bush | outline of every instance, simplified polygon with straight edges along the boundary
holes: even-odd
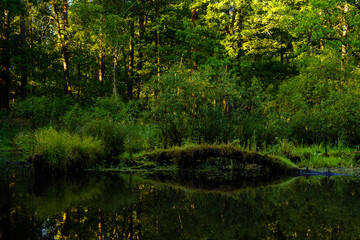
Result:
[[[50,127],[38,130],[31,134],[22,134],[17,137],[17,144],[21,145],[26,150],[28,150],[31,155],[44,155],[49,162],[49,164],[59,169],[63,169],[67,170],[75,166],[79,167],[80,166],[84,168],[93,167],[97,160],[98,160],[104,156],[104,146],[102,141],[88,136],[81,136],[77,134],[71,134],[66,131],[58,131]]]
[[[154,149],[156,147],[161,145],[161,134],[158,127],[153,124],[149,124],[137,123],[139,124],[127,125],[124,129],[125,136],[124,147],[124,151],[128,153],[137,153],[143,151]]]
[[[233,130],[229,120],[239,98],[235,81],[229,72],[225,71],[217,72],[208,67],[200,69],[191,73],[191,71],[175,67],[159,78],[155,77],[150,82],[148,95],[154,96],[150,101],[150,107],[152,116],[159,128],[163,139],[164,145],[181,145],[184,141],[203,142],[207,142],[212,143],[216,142],[227,141],[233,137]]]
[[[84,124],[94,120],[95,119],[110,119],[114,121],[122,124],[126,124],[131,123],[138,117],[139,113],[139,109],[136,102],[130,102],[126,104],[122,101],[113,97],[109,97],[105,98],[99,99],[91,106],[81,106],[76,104],[61,118],[65,125],[68,130],[73,131],[80,129]]]
[[[308,63],[304,65],[299,76],[293,78],[281,85],[277,96],[276,103],[280,119],[285,119],[284,129],[288,129],[287,135],[280,137],[290,138],[294,138],[309,144],[325,142],[330,143],[342,139],[354,145],[360,144],[358,137],[360,133],[360,94],[358,91],[360,84],[358,77],[350,70],[351,66],[347,66],[348,72],[342,70],[339,64],[340,60],[336,59],[336,56],[325,56],[309,58]]]
[[[98,139],[102,141],[104,145],[105,155],[109,157],[117,155],[123,152],[124,148],[124,140],[125,136],[120,123],[116,122],[109,118],[102,119],[94,119],[84,124],[79,131],[81,136],[86,137],[90,137]]]
[[[28,119],[32,127],[35,128],[42,127],[57,121],[69,110],[73,103],[69,97],[51,97],[43,96],[41,97],[35,97],[27,98],[25,101],[13,104],[14,110],[13,117],[18,118]]]

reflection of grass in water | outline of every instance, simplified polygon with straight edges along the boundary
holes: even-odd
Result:
[[[118,178],[121,182],[120,186],[118,181],[105,178],[92,178],[89,182],[83,183],[75,183],[70,186],[56,184],[48,189],[43,196],[33,196],[34,204],[36,207],[36,212],[39,217],[44,217],[60,213],[60,212],[68,210],[74,207],[82,206],[91,207],[97,207],[101,206],[104,210],[115,210],[124,206],[126,206],[137,200],[137,196],[130,191],[128,187],[122,185],[123,181]]]
[[[46,193],[45,196],[39,197],[34,197],[34,203],[36,207],[36,212],[40,217],[44,217],[58,213],[65,210],[69,209],[73,206],[75,206],[85,202],[89,202],[97,197],[101,195],[101,190],[102,184],[94,184],[96,185],[91,184],[86,187],[84,186],[74,185],[64,188],[57,189],[58,186],[51,187]]]

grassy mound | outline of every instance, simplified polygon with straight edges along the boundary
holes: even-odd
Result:
[[[232,145],[198,145],[178,147],[162,150],[156,150],[139,154],[133,156],[132,160],[136,162],[147,160],[146,161],[154,162],[160,165],[168,165],[175,164],[182,168],[196,168],[203,164],[210,164],[215,163],[215,158],[221,158],[224,165],[231,165],[233,169],[238,169],[248,164],[254,164],[269,168],[271,172],[280,172],[293,171],[298,169],[298,167],[288,159],[284,157],[273,156],[243,149]]]

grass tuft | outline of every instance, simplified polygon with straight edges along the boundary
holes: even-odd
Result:
[[[36,131],[33,135],[24,135],[18,138],[19,142],[24,144],[23,147],[28,150],[31,155],[41,155],[45,157],[50,165],[58,169],[68,170],[74,166],[84,168],[93,167],[96,161],[104,156],[104,146],[102,141],[92,137],[86,136],[81,136],[77,134],[71,134],[66,131],[58,131],[50,127]]]

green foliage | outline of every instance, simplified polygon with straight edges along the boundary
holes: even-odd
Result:
[[[115,156],[122,153],[124,151],[131,153],[133,153],[153,148],[159,144],[159,132],[157,127],[147,122],[146,114],[140,112],[139,104],[135,101],[130,101],[126,103],[113,97],[98,99],[94,104],[88,107],[82,107],[79,105],[74,105],[74,107],[68,111],[62,119],[66,127],[70,131],[77,132],[84,136],[90,136],[102,139],[105,145],[105,152],[110,156]]]
[[[120,123],[116,122],[109,118],[105,118],[101,119],[95,119],[88,122],[81,127],[80,131],[80,135],[84,137],[88,137],[101,140],[104,145],[104,148],[106,156],[113,156],[118,154],[124,151],[124,141],[125,135],[124,135],[122,126]]]
[[[24,119],[12,118],[8,116],[0,116],[0,149],[10,149],[14,147],[13,144],[13,139],[18,133],[27,129],[28,125]],[[0,114],[2,114],[1,111]]]
[[[19,123],[11,126],[0,122],[0,140],[11,146],[11,139],[18,131],[11,132],[10,128],[22,129],[28,124],[33,128],[54,126],[84,137],[89,136],[103,141],[106,155],[113,156],[123,152],[134,153],[144,150],[190,143],[210,143],[237,142],[254,150],[273,143],[276,154],[292,155],[291,143],[318,144],[323,143],[329,145],[340,139],[350,145],[359,145],[360,126],[359,61],[359,3],[349,1],[339,2],[334,0],[304,1],[280,1],[274,0],[247,2],[238,0],[206,1],[201,0],[168,2],[161,0],[156,5],[150,1],[71,1],[68,6],[54,1],[17,3],[13,5],[7,0],[3,5],[4,9],[10,9],[10,26],[19,26],[23,16],[25,22],[31,23],[31,31],[25,35],[25,48],[15,43],[22,38],[21,31],[15,27],[10,27],[8,39],[2,50],[4,63],[10,61],[11,84],[8,90],[2,84],[0,90],[9,93],[12,104],[11,120]],[[56,23],[60,23],[64,31],[58,32]],[[5,17],[6,11],[1,11],[0,15]],[[27,92],[27,100],[20,102],[24,97]],[[65,68],[70,73],[67,80]],[[68,16],[67,24],[62,16]],[[23,82],[26,74],[28,83]],[[0,30],[6,30],[3,23]]]
[[[161,139],[161,134],[158,127],[153,124],[138,123],[126,125],[123,129],[125,135],[124,146],[124,151],[128,153],[135,153],[150,150],[162,144]]]
[[[258,79],[254,78],[250,83],[250,86],[243,85],[240,90],[241,96],[241,100],[240,105],[235,108],[235,111],[233,123],[237,128],[238,133],[237,137],[243,142],[247,142],[248,145],[256,146],[273,140],[276,136],[274,123],[269,122],[270,114],[271,100],[270,96],[266,90],[265,92],[261,83]]]
[[[265,153],[282,156],[285,156],[296,163],[300,167],[305,168],[328,168],[349,167],[353,167],[359,164],[358,159],[359,154],[357,149],[348,147],[344,145],[341,141],[338,141],[334,144],[314,144],[309,146],[305,145],[297,145],[294,141],[290,141],[286,139],[278,140],[277,144],[267,147],[269,148],[264,149]]]
[[[71,107],[72,103],[71,99],[67,97],[51,97],[43,96],[41,97],[34,97],[28,98],[24,101],[20,102],[16,102],[13,107],[14,108],[13,117],[20,118],[28,120],[33,128],[46,126],[47,125],[56,123],[67,111]]]
[[[78,134],[72,134],[67,131],[58,131],[51,127],[49,128],[39,129],[33,133],[19,135],[16,142],[24,149],[28,151],[32,155],[41,155],[45,156],[49,163],[51,165],[59,169],[63,169],[67,170],[76,166],[82,168],[93,167],[99,159],[104,156],[104,146],[102,141],[89,136],[81,136]]]
[[[358,76],[354,75],[354,71],[348,72],[344,72],[337,63],[336,56],[330,54],[326,56],[306,58],[306,63],[301,70],[300,75],[291,79],[280,86],[279,92],[276,100],[280,119],[284,119],[283,126],[289,131],[281,137],[292,137],[308,143],[333,142],[341,139],[355,145],[358,145],[358,140],[360,121],[359,115],[360,101]],[[352,65],[346,65],[345,68],[352,69]]]
[[[150,105],[152,116],[158,125],[164,139],[164,144],[177,145],[181,145],[185,139],[196,142],[215,142],[228,141],[231,137],[233,133],[232,128],[228,120],[231,113],[231,108],[237,104],[239,96],[233,81],[229,72],[224,71],[220,72],[216,72],[209,68],[201,69],[192,73],[189,71],[175,67],[170,71],[159,78],[154,77],[151,82],[150,86],[151,92],[148,94],[151,95]]]
[[[124,124],[127,123],[132,122],[138,113],[137,108],[137,103],[130,102],[126,104],[122,101],[113,97],[107,97],[105,98],[97,99],[93,105],[87,106],[81,106],[78,104],[76,104],[61,118],[65,125],[68,130],[72,131],[79,130],[82,126],[88,122],[96,120],[105,119],[110,119],[116,122]]]

